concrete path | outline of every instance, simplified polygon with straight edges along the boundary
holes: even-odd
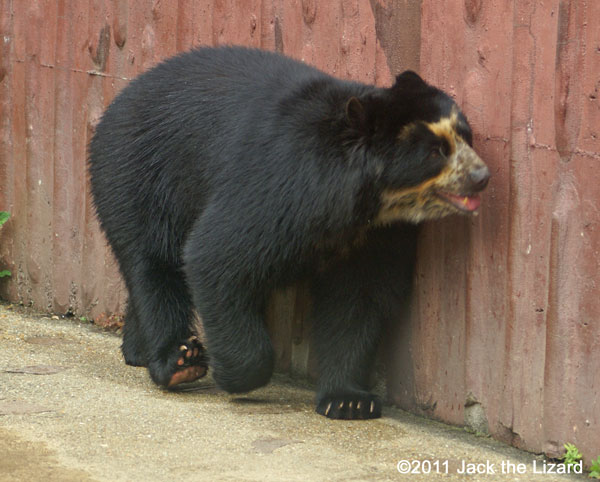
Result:
[[[330,421],[314,413],[312,402],[313,392],[278,379],[266,388],[241,397],[233,397],[214,389],[209,378],[190,391],[174,393],[160,390],[151,383],[144,369],[125,366],[119,352],[120,339],[89,324],[26,313],[22,310],[0,304],[0,481],[43,481],[262,481],[496,480],[545,481],[566,480],[575,478],[546,474],[533,474],[534,458],[540,471],[542,460],[490,440],[468,434],[461,430],[419,418],[391,408],[385,408],[383,419],[372,421]],[[396,467],[402,459],[415,466],[423,461],[438,461],[429,475],[401,474]],[[464,463],[481,464],[479,470],[495,473],[466,476],[457,473]],[[523,464],[524,474],[502,474],[503,463],[505,469]]]

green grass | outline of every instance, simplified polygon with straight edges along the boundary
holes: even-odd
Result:
[[[582,455],[575,445],[567,442],[564,446],[566,452],[562,458],[564,464],[568,466],[577,464],[581,459]]]
[[[593,478],[600,479],[600,455],[596,460],[592,460],[592,463],[590,467],[590,472],[589,477]]]

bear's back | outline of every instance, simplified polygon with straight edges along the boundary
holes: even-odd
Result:
[[[146,231],[151,230],[159,252],[178,250],[184,236],[213,193],[225,184],[237,185],[236,191],[252,182],[260,186],[275,173],[297,168],[289,165],[298,158],[284,153],[304,124],[306,116],[297,109],[319,110],[315,102],[306,103],[305,87],[318,83],[337,85],[341,82],[310,66],[275,53],[239,47],[197,48],[169,59],[140,75],[121,91],[103,115],[90,144],[89,168],[96,208],[106,233],[129,231],[128,240],[143,238]],[[141,222],[124,224],[122,219],[135,219]],[[114,216],[115,204],[123,214]],[[171,232],[179,238],[173,241]]]

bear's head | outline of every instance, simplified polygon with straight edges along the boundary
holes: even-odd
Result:
[[[407,71],[398,76],[394,85],[388,89],[378,89],[363,96],[350,98],[346,105],[346,116],[350,126],[365,147],[366,161],[377,180],[380,208],[375,220],[376,224],[386,224],[396,221],[418,222],[430,219],[435,219],[456,213],[475,213],[480,204],[479,192],[486,188],[490,175],[489,169],[472,148],[472,132],[467,120],[454,101],[442,91],[425,83],[415,72]]]

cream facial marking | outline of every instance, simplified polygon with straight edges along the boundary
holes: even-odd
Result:
[[[455,107],[453,107],[449,117],[442,117],[439,121],[432,123],[425,123],[429,130],[439,138],[444,138],[448,143],[450,147],[450,154],[455,153],[456,144],[459,139],[462,139],[458,135],[456,129],[458,122],[458,112]]]
[[[374,224],[388,224],[397,221],[419,222],[430,219],[435,219],[460,212],[465,213],[475,213],[479,207],[480,201],[478,193],[482,188],[474,189],[470,180],[470,173],[486,167],[481,159],[456,130],[458,123],[458,112],[454,107],[449,117],[445,117],[434,123],[425,123],[428,129],[438,137],[446,140],[450,148],[446,158],[446,164],[440,173],[416,186],[397,190],[385,190],[381,196],[381,208]],[[409,135],[414,125],[410,125],[401,131],[398,137]]]

